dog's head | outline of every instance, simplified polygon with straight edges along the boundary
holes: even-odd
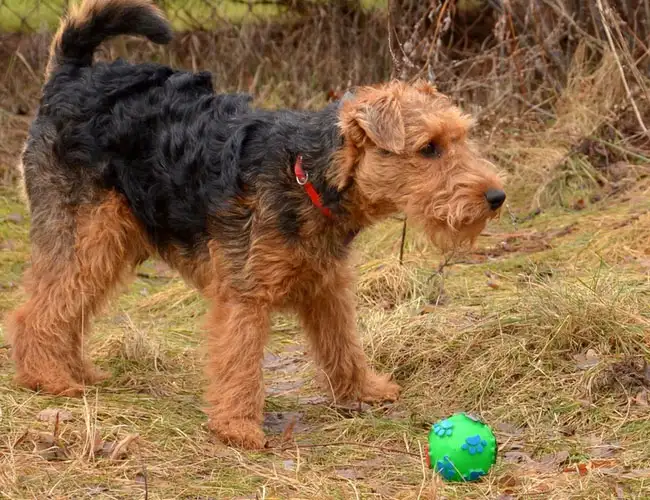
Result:
[[[501,181],[489,162],[477,154],[467,135],[473,121],[433,87],[424,81],[411,85],[400,82],[391,82],[377,87],[361,87],[343,97],[339,115],[339,125],[344,137],[344,144],[333,180],[340,187],[354,183],[371,217],[378,218],[400,210],[424,227],[436,244],[444,247],[474,241],[489,219],[497,217],[506,197]]]

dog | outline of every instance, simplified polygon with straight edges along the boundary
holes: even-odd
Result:
[[[25,277],[26,302],[10,314],[8,329],[18,384],[48,393],[73,396],[108,376],[84,357],[83,346],[91,321],[115,290],[133,275],[135,267],[150,257],[162,258],[211,303],[206,324],[206,412],[210,429],[226,444],[255,450],[264,446],[262,361],[272,310],[298,314],[310,345],[310,350],[327,389],[337,400],[395,401],[401,389],[388,375],[376,374],[369,365],[356,332],[354,271],[350,258],[352,241],[360,231],[399,211],[421,227],[441,247],[471,244],[491,219],[497,217],[506,195],[493,165],[478,155],[469,137],[472,120],[427,82],[404,83],[397,81],[355,88],[317,112],[257,109],[246,94],[215,94],[210,73],[181,71],[159,64],[93,63],[93,54],[103,41],[119,35],[138,35],[162,45],[172,40],[170,24],[150,0],[86,0],[65,17],[53,40],[40,104],[21,157],[21,173],[31,215],[31,262]]]

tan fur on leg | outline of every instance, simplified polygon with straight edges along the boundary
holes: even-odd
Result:
[[[398,385],[390,381],[390,376],[376,374],[370,369],[356,332],[355,298],[352,288],[352,274],[346,265],[342,265],[330,273],[323,285],[304,295],[298,307],[298,311],[313,351],[313,355],[334,397],[340,399],[357,398],[365,402],[394,401],[399,395],[400,389]]]
[[[209,406],[206,410],[209,418],[209,426],[221,439],[230,444],[252,449],[262,448],[266,442],[261,428],[264,399],[264,390],[262,376],[262,366],[263,352],[269,329],[269,317],[268,310],[259,304],[242,302],[235,292],[222,291],[217,298],[213,298],[213,305],[208,317],[208,336],[207,343],[208,357],[206,371],[208,382],[206,400]]]
[[[60,259],[54,255],[42,253],[37,246],[33,249],[32,265],[26,280],[26,289],[31,298],[10,316],[8,328],[17,370],[17,381],[22,385],[54,394],[77,395],[82,391],[84,383],[93,383],[106,376],[83,357],[84,339],[87,335],[91,318],[106,301],[111,292],[127,275],[137,261],[146,257],[146,245],[139,228],[122,199],[116,195],[110,195],[101,205],[80,211],[77,217],[77,243],[70,258]]]

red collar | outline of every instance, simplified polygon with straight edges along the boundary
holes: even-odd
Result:
[[[315,206],[318,207],[323,214],[328,217],[332,217],[332,213],[330,209],[324,206],[320,196],[309,179],[308,173],[302,168],[303,158],[301,154],[299,154],[294,165],[294,171],[296,180],[299,185],[303,186],[307,194]]]

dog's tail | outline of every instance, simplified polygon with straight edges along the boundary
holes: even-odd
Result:
[[[91,66],[93,54],[99,45],[108,38],[120,35],[138,35],[146,37],[153,42],[159,44],[165,44],[172,40],[172,31],[170,25],[159,8],[155,6],[151,0],[83,0],[81,5],[72,8],[70,12],[63,20],[52,42],[46,74],[48,78],[57,67],[66,64],[81,66]]]

